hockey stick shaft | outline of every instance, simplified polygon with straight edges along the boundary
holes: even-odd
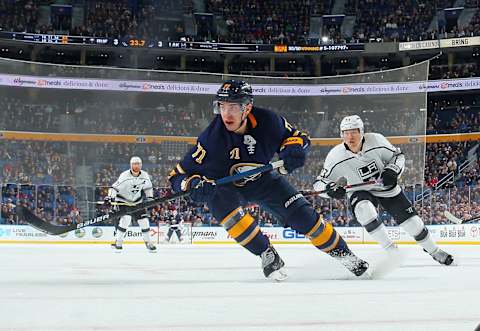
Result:
[[[21,205],[17,206],[17,212],[27,223],[40,230],[49,234],[56,235],[62,234],[74,230],[123,216],[123,215],[130,214],[147,209],[149,209],[160,204],[186,196],[191,193],[188,191],[182,191],[171,195],[155,199],[136,205],[138,208],[125,211],[118,211],[101,215],[76,224],[66,225],[68,226],[59,225],[55,225],[48,222],[37,216],[27,208]],[[215,181],[215,185],[223,185],[231,183],[249,176],[267,172],[280,167],[283,166],[283,161],[280,160],[248,171],[225,177]]]
[[[284,164],[283,160],[279,160],[279,161],[272,162],[261,167],[256,168],[246,171],[238,173],[237,174],[222,178],[215,181],[215,185],[222,185],[234,182],[235,181],[254,175],[270,171],[282,167]]]
[[[128,206],[132,207],[137,205],[131,203],[125,202],[110,202],[110,205],[115,206]],[[105,203],[105,201],[95,201],[93,202],[87,202],[91,204],[104,205]]]
[[[371,180],[363,183],[360,183],[348,185],[343,186],[344,189],[348,190],[366,186],[378,184],[381,183],[375,180]],[[326,193],[328,191],[326,190],[323,190],[319,191],[301,191],[301,193],[305,196],[314,196]]]

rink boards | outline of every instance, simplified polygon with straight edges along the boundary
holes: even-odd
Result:
[[[103,244],[113,242],[114,228],[110,226],[93,226],[73,231],[61,236],[51,236],[26,225],[0,225],[0,243],[48,243],[63,244],[74,243]],[[480,244],[480,224],[471,224],[455,225],[450,224],[446,225],[432,225],[428,226],[432,236],[437,243],[446,244]],[[195,227],[185,226],[182,230],[185,244],[231,244],[235,242],[222,227]],[[263,227],[262,232],[268,236],[273,243],[282,244],[306,244],[310,241],[303,235],[293,230],[279,227]],[[362,227],[337,227],[336,229],[348,243],[365,244],[372,244],[376,243]],[[388,227],[389,237],[400,244],[414,244],[413,239],[399,227]],[[141,231],[139,227],[132,227],[126,232],[125,243],[143,243]],[[168,230],[165,226],[151,227],[150,235],[153,242],[162,243]],[[177,242],[176,234],[174,235],[171,242]]]

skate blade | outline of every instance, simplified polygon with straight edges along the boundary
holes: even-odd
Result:
[[[445,266],[448,267],[457,267],[459,265],[457,261],[454,259],[452,263],[449,265],[442,264]]]
[[[369,280],[373,279],[373,271],[371,266],[369,266],[367,270],[362,274],[360,276],[356,276],[355,279],[365,280]]]
[[[268,277],[268,278],[277,282],[280,282],[285,280],[289,277],[283,267],[280,269],[275,271],[271,273]]]
[[[453,260],[451,264],[439,263],[441,262],[435,261],[437,262],[441,265],[447,267],[454,267],[459,265],[459,263],[458,258],[452,255]]]
[[[116,253],[121,253],[122,251],[122,249],[118,249],[114,246],[110,246],[115,252]]]

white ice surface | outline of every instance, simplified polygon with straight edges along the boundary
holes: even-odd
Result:
[[[459,259],[460,266],[448,267],[439,265],[417,246],[400,246],[407,254],[405,265],[379,280],[357,280],[330,257],[307,245],[276,245],[277,249],[285,261],[289,272],[289,279],[282,283],[274,283],[264,278],[260,268],[260,260],[238,246],[160,246],[157,254],[149,254],[143,245],[125,245],[122,254],[115,254],[110,247],[103,245],[61,245],[1,244],[0,252],[0,330],[288,330],[437,330],[473,330],[480,322],[480,246],[443,246]],[[384,254],[378,246],[351,245],[352,250],[373,264]]]

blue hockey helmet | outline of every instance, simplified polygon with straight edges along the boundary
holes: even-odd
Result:
[[[216,97],[214,103],[214,114],[220,114],[219,102],[229,102],[238,103],[242,106],[242,111],[246,111],[245,110],[246,105],[253,103],[253,95],[252,88],[249,84],[244,81],[240,80],[232,80],[234,79],[225,81],[217,92]]]

